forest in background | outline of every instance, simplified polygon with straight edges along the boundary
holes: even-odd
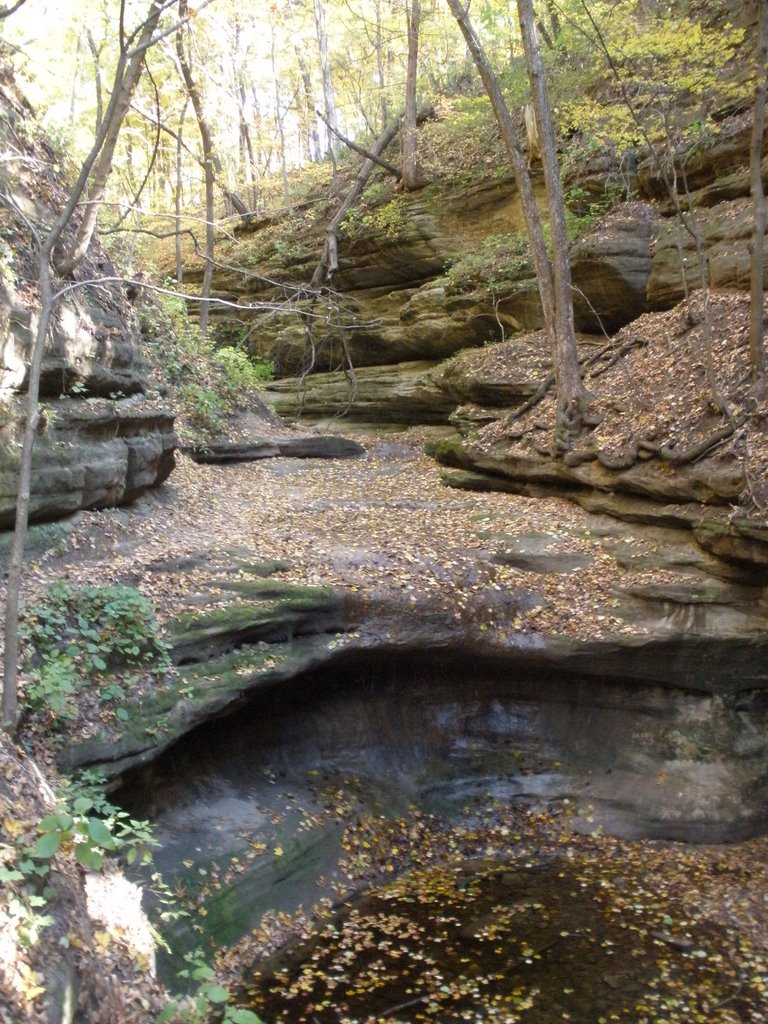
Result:
[[[245,7],[230,0],[210,0],[180,8],[188,16],[182,50],[174,32],[149,49],[122,125],[101,217],[103,237],[131,264],[137,247],[149,265],[157,239],[136,237],[134,229],[171,230],[174,216],[183,216],[183,227],[201,235],[205,206],[204,164],[211,165],[216,186],[215,217],[224,232],[242,213],[260,214],[304,199],[315,184],[326,188],[337,164],[358,160],[337,133],[365,147],[404,113],[414,41],[419,40],[413,77],[417,104],[435,112],[417,140],[422,179],[468,177],[485,164],[488,174],[509,174],[490,105],[449,6],[436,0],[292,0]],[[664,2],[549,0],[535,11],[548,88],[564,164],[601,149],[614,157],[648,142],[692,150],[710,141],[725,113],[750,102],[754,89],[755,6],[703,0]],[[88,5],[28,0],[2,24],[6,48],[65,170],[75,171],[87,153],[107,108],[119,53],[119,25],[138,25],[146,4],[103,2]],[[520,119],[530,91],[515,4],[483,1],[467,9],[510,110]]]

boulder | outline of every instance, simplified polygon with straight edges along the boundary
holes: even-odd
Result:
[[[333,434],[322,434],[308,430],[299,430],[288,426],[273,414],[263,415],[261,409],[243,409],[228,418],[226,433],[211,438],[203,443],[183,446],[183,451],[195,461],[201,463],[225,463],[253,461],[280,456],[298,458],[344,458],[364,454],[365,449],[355,441]]]
[[[623,206],[607,215],[588,233],[576,240],[571,251],[572,282],[574,287],[574,312],[578,329],[598,333],[603,329],[611,334],[647,310],[647,289],[652,266],[652,249],[659,224],[659,217],[648,204],[634,202]]]

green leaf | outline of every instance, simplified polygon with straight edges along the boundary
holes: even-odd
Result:
[[[75,799],[72,806],[75,812],[79,814],[84,814],[93,807],[93,799],[87,796],[81,795]]]
[[[65,812],[60,811],[45,816],[38,824],[38,830],[42,833],[57,831],[68,831],[73,826],[73,820],[71,816]]]
[[[94,654],[92,659],[94,667],[99,671],[105,671],[107,667],[106,661],[101,657],[95,654]]]
[[[99,851],[90,847],[88,843],[77,843],[74,848],[76,860],[84,867],[90,870],[96,871],[100,870],[103,865],[103,856]]]
[[[203,987],[202,992],[209,1001],[215,1003],[226,1003],[230,996],[229,990],[219,985],[207,985]]]
[[[115,839],[111,832],[104,822],[98,818],[92,817],[88,819],[88,833],[91,839],[99,846],[105,849],[114,849],[117,844]]]
[[[32,857],[42,859],[49,859],[56,853],[60,846],[61,836],[59,832],[54,831],[43,834],[36,840],[30,852]]]
[[[228,1007],[225,1013],[225,1020],[231,1024],[263,1024],[261,1018],[250,1010],[232,1007]]]
[[[124,722],[129,720],[130,716],[128,710],[123,707],[118,707],[115,712],[117,718]]]

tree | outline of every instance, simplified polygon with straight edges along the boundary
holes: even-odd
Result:
[[[157,39],[155,33],[161,13],[172,3],[152,0],[148,14],[139,26],[127,37],[121,29],[120,57],[111,90],[111,97],[92,147],[84,162],[67,202],[51,227],[43,235],[9,195],[4,198],[7,208],[26,226],[38,250],[38,313],[28,373],[26,416],[19,467],[18,493],[13,541],[9,558],[5,613],[5,642],[2,699],[2,728],[11,734],[16,729],[18,716],[19,599],[29,514],[33,449],[39,418],[40,371],[55,303],[62,293],[55,288],[54,268],[59,274],[71,273],[83,257],[94,230],[96,216],[132,90],[138,80],[146,51]],[[75,212],[87,190],[89,199],[85,214],[74,233],[74,240],[66,249],[62,258],[54,263],[52,257],[72,225]]]
[[[405,188],[411,190],[419,187],[422,183],[417,157],[417,132],[416,127],[417,105],[417,84],[419,29],[421,14],[421,0],[411,0],[406,6],[408,51],[404,118],[403,123],[403,159],[402,180]]]
[[[335,91],[331,72],[331,68],[325,10],[322,0],[313,0],[313,6],[320,63],[326,120],[333,130],[338,130],[339,126]],[[333,141],[329,137],[329,149],[335,165],[335,153]]]
[[[147,49],[151,46],[161,13],[169,6],[168,0],[152,0],[148,14],[138,29],[129,38],[124,37],[122,18],[124,9],[121,5],[121,46],[110,99],[97,135],[97,142],[82,169],[83,187],[89,182],[87,204],[71,244],[55,261],[56,271],[63,277],[70,276],[82,260],[93,236],[108,177],[110,173],[121,128],[130,105],[132,94],[142,72]]]
[[[555,360],[558,402],[558,431],[567,435],[579,433],[588,402],[588,397],[581,378],[576,347],[572,292],[564,198],[557,155],[556,138],[537,35],[532,0],[517,0],[517,5],[541,156],[544,174],[552,239],[552,260],[554,276],[554,306]],[[562,442],[567,443],[567,437],[561,437]]]
[[[491,103],[511,163],[521,200],[554,367],[558,399],[556,438],[559,444],[568,446],[570,435],[580,427],[585,410],[587,396],[578,371],[578,359],[572,327],[573,319],[571,295],[565,295],[566,283],[571,284],[560,266],[557,293],[540,217],[525,157],[509,110],[489,61],[460,0],[446,0],[461,30]],[[535,101],[540,107],[546,103],[546,96],[541,97],[543,81],[535,86],[539,94]],[[539,122],[539,132],[552,131],[551,116],[548,125]],[[558,300],[571,306],[571,310],[558,308]],[[556,166],[549,171],[560,179]],[[555,143],[550,139],[550,160]],[[567,261],[567,248],[564,254]]]
[[[0,9],[0,19],[4,19],[18,11],[28,0],[17,0],[17,2],[6,8]]]
[[[182,25],[180,24],[176,32],[176,54],[181,75],[188,95],[195,113],[202,147],[205,199],[205,236],[204,267],[199,316],[200,338],[205,339],[207,333],[210,293],[213,274],[213,265],[215,241],[214,206],[215,154],[212,136],[205,114],[201,95],[192,73],[185,46]],[[188,0],[179,0],[179,15],[182,20],[188,17]]]
[[[758,380],[765,374],[766,364],[763,312],[765,260],[766,203],[762,180],[762,148],[766,117],[766,91],[768,75],[768,0],[758,0],[757,68],[750,161],[751,173],[751,188],[754,216],[751,250],[751,300],[750,353],[753,376]]]

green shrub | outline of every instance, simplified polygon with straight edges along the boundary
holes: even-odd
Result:
[[[257,361],[249,357],[242,349],[228,346],[217,349],[214,355],[214,362],[222,369],[227,386],[234,391],[246,391],[255,392],[261,389],[264,383],[274,378],[275,370],[274,363],[269,360],[263,360]]]
[[[53,907],[60,894],[50,881],[52,860],[61,852],[72,852],[79,865],[91,871],[100,871],[109,857],[120,856],[130,865],[150,865],[153,859],[152,848],[159,845],[147,821],[135,819],[109,801],[103,793],[103,779],[98,772],[89,771],[58,794],[56,805],[35,825],[36,836],[31,844],[27,834],[4,846],[0,863],[0,881],[7,895],[7,910],[18,931],[20,944],[28,948],[37,944],[42,930],[54,923]],[[153,879],[163,903],[171,905],[168,890],[159,875],[153,874]],[[174,908],[165,915],[174,916],[181,912]],[[63,937],[60,942],[63,946],[67,940]]]
[[[230,410],[229,402],[217,391],[210,387],[202,386],[198,384],[181,385],[177,390],[176,395],[182,407],[186,421],[204,432],[212,434],[221,429],[223,415]]]
[[[513,290],[515,282],[522,276],[526,276],[530,269],[527,240],[521,235],[514,232],[509,232],[486,236],[479,249],[463,254],[448,266],[446,273],[447,292],[455,294],[474,292],[502,295]]]
[[[87,686],[95,686],[102,700],[113,703],[125,693],[109,676],[118,671],[133,667],[164,669],[170,665],[169,645],[162,639],[152,603],[137,590],[120,584],[74,586],[61,580],[50,586],[42,598],[24,609],[19,632],[26,648],[25,667],[28,673],[27,702],[33,709],[49,713],[54,720],[74,717],[76,711],[75,696]],[[118,717],[125,717],[124,709],[117,708]]]
[[[157,372],[170,389],[170,397],[180,418],[179,432],[183,439],[195,441],[198,434],[210,435],[221,431],[223,418],[239,404],[247,403],[274,375],[274,365],[269,361],[252,360],[245,350],[232,344],[233,334],[231,328],[223,326],[212,329],[206,341],[201,341],[197,324],[190,318],[185,301],[179,297],[160,293],[151,302],[147,302],[140,313],[142,333],[157,366]]]

